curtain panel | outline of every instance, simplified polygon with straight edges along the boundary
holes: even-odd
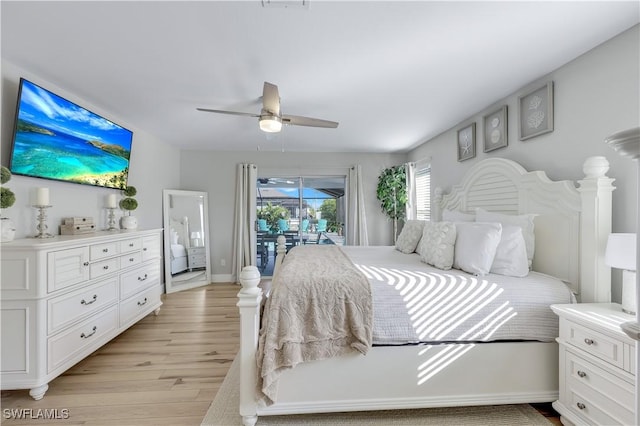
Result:
[[[235,203],[232,264],[232,278],[234,282],[238,282],[240,273],[244,266],[256,265],[256,246],[257,244],[256,235],[253,231],[254,224],[256,223],[256,196],[257,166],[253,164],[238,164],[236,178],[236,194]]]

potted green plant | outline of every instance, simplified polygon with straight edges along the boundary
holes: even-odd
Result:
[[[388,168],[382,171],[378,179],[377,194],[377,198],[381,203],[382,210],[393,222],[393,237],[395,243],[397,236],[398,220],[404,220],[407,200],[406,175],[405,165],[401,165]]]
[[[10,218],[4,217],[0,217],[1,227],[1,235],[0,242],[8,242],[13,240],[15,236],[15,227],[13,222]],[[15,202],[16,198],[14,193],[8,188],[2,186],[0,189],[0,209],[4,210],[12,206]],[[6,167],[1,165],[0,172],[0,183],[3,185],[11,179],[11,171]]]
[[[120,208],[126,211],[128,215],[124,215],[121,219],[121,225],[123,229],[136,229],[138,224],[136,217],[131,215],[131,212],[136,209],[137,209],[138,205],[137,199],[133,198],[137,193],[136,187],[131,186],[127,186],[122,192],[125,197],[119,203]]]

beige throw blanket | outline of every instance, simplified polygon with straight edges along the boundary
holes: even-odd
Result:
[[[257,358],[258,368],[258,393],[267,405],[272,404],[276,399],[278,378],[283,370],[294,367],[298,363],[335,357],[354,350],[366,354],[372,343],[372,328],[373,314],[371,289],[368,281],[338,246],[325,246],[309,245],[294,247],[285,258],[273,282],[271,294],[265,306],[262,327],[260,332]]]

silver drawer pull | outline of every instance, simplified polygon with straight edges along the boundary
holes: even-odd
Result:
[[[136,260],[133,258],[129,258],[130,263],[131,262],[134,262]]]
[[[81,338],[85,339],[90,337],[95,334],[97,330],[97,326],[94,326],[91,333],[85,335],[84,331],[80,336]]]
[[[580,378],[583,378],[587,376],[587,374],[583,371],[579,370],[578,369],[577,374]]]
[[[130,242],[129,247],[134,247],[134,245],[135,244],[131,243]]]
[[[595,343],[594,340],[587,338],[585,338],[584,341],[587,345],[593,345]]]
[[[98,295],[94,294],[91,301],[87,302],[86,300],[82,299],[80,303],[83,305],[89,305],[97,301],[97,296]]]
[[[586,408],[585,404],[584,404],[580,402],[579,402],[576,404],[577,406],[580,410],[584,410]]]
[[[137,304],[138,306],[142,306],[146,304],[147,302],[148,301],[146,297],[145,297],[143,302],[138,301]]]
[[[139,282],[140,281],[143,281],[147,279],[148,277],[147,273],[146,275],[145,273],[144,277],[138,277]]]
[[[84,262],[83,264],[84,266],[88,266],[89,264],[89,262]]]
[[[147,251],[147,248],[145,247],[144,246],[143,251]]]
[[[109,266],[108,265],[104,265],[103,268],[104,270],[108,270],[109,268]]]
[[[109,249],[108,248],[104,248],[102,251],[105,253],[108,253]]]

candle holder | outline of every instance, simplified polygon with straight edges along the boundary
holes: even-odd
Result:
[[[116,226],[115,213],[116,208],[107,208],[108,212],[108,226],[107,231],[111,231],[118,230],[120,229]]]
[[[46,213],[46,209],[52,207],[51,205],[34,205],[33,207],[39,210],[38,218],[38,224],[37,226],[38,234],[33,237],[43,239],[47,238],[51,238],[55,236],[47,232],[48,228],[46,221],[47,218]]]

